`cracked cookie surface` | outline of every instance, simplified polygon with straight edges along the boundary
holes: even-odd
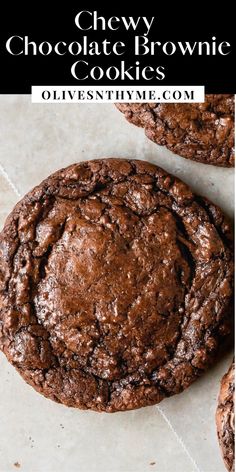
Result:
[[[216,413],[216,420],[218,437],[224,461],[227,468],[230,472],[234,472],[235,468],[235,456],[234,452],[235,440],[235,427],[234,408],[235,400],[234,402],[235,390],[235,365],[233,361],[227,373],[223,377],[221,383],[221,387],[219,396],[218,401],[218,405]]]
[[[128,121],[140,127],[143,127],[148,138],[160,145],[164,145],[170,150],[179,155],[189,159],[208,164],[226,167],[230,167],[234,166],[234,95],[228,95],[216,94],[214,95],[206,95],[204,103],[179,104],[175,103],[170,104],[164,103],[150,103],[138,104],[134,103],[120,104],[116,105],[119,110],[124,113]]]
[[[138,160],[102,159],[75,164],[52,175],[20,201],[8,218],[0,238],[0,347],[27,382],[47,397],[70,406],[110,412],[131,409],[153,404],[188,387],[213,361],[221,341],[230,330],[233,267],[231,247],[232,242],[231,229],[221,210],[205,199],[194,195],[184,183],[154,165]]]

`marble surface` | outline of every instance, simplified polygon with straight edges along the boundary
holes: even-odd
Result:
[[[163,401],[160,405],[126,413],[106,414],[74,410],[56,404],[42,397],[26,384],[0,353],[0,472],[20,471],[25,472],[211,472],[225,472],[217,441],[214,418],[220,379],[231,361],[232,353],[228,353],[206,374],[182,394]],[[77,161],[101,157],[133,157],[153,162],[180,177],[199,193],[208,197],[221,206],[232,219],[234,210],[234,170],[202,165],[188,161],[149,141],[142,130],[127,123],[123,116],[113,105],[31,104],[30,96],[0,96],[0,228],[9,212],[20,197],[54,170]]]

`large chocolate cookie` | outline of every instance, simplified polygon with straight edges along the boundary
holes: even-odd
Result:
[[[186,158],[208,164],[213,164],[219,166],[230,167],[234,165],[234,95],[206,95],[205,99],[205,103],[187,104],[166,104],[150,103],[140,104],[130,103],[117,105],[118,109],[124,113],[127,120],[136,125],[144,128],[147,136],[149,138],[157,144],[166,146],[170,150]]]
[[[75,164],[51,176],[27,195],[15,208],[7,220],[0,239],[0,347],[28,383],[46,396],[70,406],[111,412],[130,409],[153,404],[186,388],[213,360],[222,337],[229,332],[229,318],[232,290],[232,256],[230,248],[230,228],[221,211],[205,199],[195,196],[186,185],[161,169],[146,162],[114,159],[106,159]]]
[[[216,419],[219,442],[226,467],[230,472],[234,472],[235,468],[234,463],[235,462],[234,455],[234,433],[235,429],[234,418],[234,400],[235,384],[234,361],[228,371],[222,379],[221,384],[221,388],[218,401],[218,406],[216,414]]]

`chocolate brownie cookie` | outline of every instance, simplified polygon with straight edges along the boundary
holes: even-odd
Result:
[[[125,114],[128,121],[140,127],[143,127],[148,138],[160,145],[164,145],[170,150],[179,155],[189,159],[208,164],[226,167],[232,167],[234,164],[234,95],[219,95],[206,95],[205,99],[205,103],[187,104],[166,104],[150,103],[140,104],[130,103],[117,105],[118,109]]]
[[[219,442],[221,448],[224,461],[227,468],[230,472],[234,472],[235,468],[234,463],[235,462],[234,455],[234,432],[235,428],[234,421],[234,398],[235,384],[234,361],[228,371],[222,379],[221,384],[221,388],[218,401],[218,406],[216,414],[216,418],[217,430]]]
[[[205,199],[194,195],[184,183],[157,167],[142,161],[115,159],[104,159],[75,164],[52,175],[27,195],[15,208],[7,220],[0,238],[0,347],[27,382],[47,397],[70,406],[111,412],[136,408],[157,403],[166,397],[182,391],[207,368],[214,358],[221,340],[229,331],[233,274],[230,227],[221,211]]]

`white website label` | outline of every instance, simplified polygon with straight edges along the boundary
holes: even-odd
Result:
[[[204,86],[130,86],[32,86],[31,98],[33,103],[115,103],[120,102],[129,103],[127,102],[140,103],[150,102],[159,103],[197,103],[204,102]]]

